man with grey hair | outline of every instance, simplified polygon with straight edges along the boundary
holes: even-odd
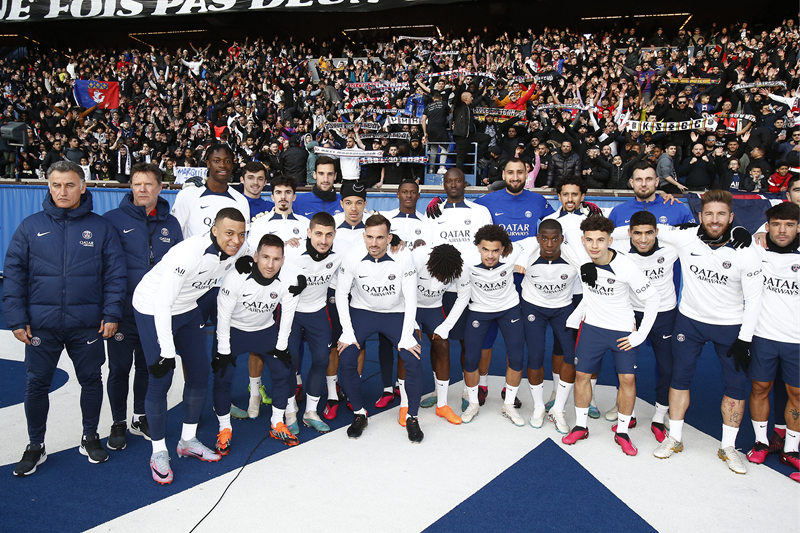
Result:
[[[79,450],[92,463],[105,462],[109,456],[100,442],[97,430],[103,396],[101,368],[105,360],[104,340],[116,335],[126,293],[126,271],[124,255],[116,230],[106,219],[92,212],[92,195],[86,188],[82,168],[71,161],[57,161],[47,169],[49,190],[42,204],[43,210],[24,219],[13,235],[5,259],[3,302],[4,318],[16,338],[25,344],[27,376],[25,406],[30,443],[14,471],[15,476],[30,476],[46,458],[44,440],[49,403],[48,395],[60,354],[65,348],[72,361],[82,390],[80,402],[83,422],[83,435]]]

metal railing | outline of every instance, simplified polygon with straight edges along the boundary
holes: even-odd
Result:
[[[428,158],[425,174],[425,185],[442,185],[444,172],[448,169],[456,166],[456,151],[454,142],[438,143],[428,142],[425,147]],[[467,154],[467,161],[464,166],[463,170],[468,183],[474,186],[480,184],[478,165],[477,143],[472,142],[471,149]]]

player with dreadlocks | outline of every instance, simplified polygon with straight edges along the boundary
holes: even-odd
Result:
[[[448,337],[451,329],[464,311],[469,301],[469,280],[463,268],[463,260],[458,249],[448,243],[434,247],[424,246],[416,248],[412,253],[418,272],[418,287],[416,320],[421,331],[428,335],[431,342],[431,361],[434,375],[437,406],[435,411],[437,415],[456,425],[461,424],[461,419],[447,404],[450,369],[450,346]],[[404,425],[407,408],[404,385],[405,371],[398,362],[398,372],[401,394],[400,424]],[[444,294],[451,286],[457,289],[457,298],[449,314],[444,311],[442,300]]]

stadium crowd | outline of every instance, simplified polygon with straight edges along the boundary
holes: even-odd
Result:
[[[132,49],[111,52],[93,49],[70,53],[30,49],[24,58],[0,60],[4,122],[20,121],[28,124],[30,145],[19,154],[18,174],[14,175],[15,151],[0,140],[4,177],[40,178],[52,163],[65,158],[83,166],[90,179],[128,181],[133,163],[156,162],[165,172],[166,182],[174,180],[176,166],[202,166],[208,145],[218,141],[232,146],[238,170],[251,160],[267,164],[270,177],[278,172],[293,176],[299,184],[313,184],[314,147],[345,148],[352,130],[328,125],[337,122],[379,123],[382,131],[396,134],[378,139],[371,130],[361,130],[362,137],[373,136],[373,144],[363,148],[383,151],[385,155],[420,157],[431,151],[429,172],[442,172],[454,164],[472,174],[473,159],[466,156],[470,143],[477,143],[479,183],[502,186],[501,167],[508,158],[521,157],[528,167],[527,187],[552,187],[564,174],[582,174],[590,188],[607,189],[627,188],[634,160],[647,157],[657,163],[660,188],[674,193],[718,187],[749,191],[781,191],[788,179],[788,168],[800,166],[800,112],[797,96],[798,29],[793,20],[785,20],[771,31],[753,32],[746,22],[736,26],[684,29],[670,35],[661,29],[646,37],[629,28],[586,36],[551,28],[493,35],[486,28],[458,37],[395,37],[384,42],[357,43],[340,38],[303,41],[262,38],[236,43],[226,50],[203,47]],[[120,103],[116,109],[81,108],[71,94],[75,80],[119,81]],[[384,160],[360,169],[369,186],[413,178],[424,182],[423,166],[406,159]],[[702,128],[667,127],[707,116],[717,117]],[[645,131],[633,122],[662,122],[666,131]],[[452,156],[447,162],[436,150],[447,150]]]

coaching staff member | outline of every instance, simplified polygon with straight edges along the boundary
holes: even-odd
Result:
[[[43,202],[43,210],[24,219],[13,236],[5,259],[3,306],[5,320],[17,339],[25,343],[25,360],[27,371],[25,405],[30,443],[13,473],[18,476],[31,475],[46,458],[44,439],[49,402],[48,395],[58,361],[64,347],[73,362],[82,391],[80,400],[83,423],[83,436],[79,450],[92,464],[107,461],[108,454],[101,444],[97,430],[103,396],[101,370],[105,357],[103,338],[108,339],[115,335],[121,317],[126,291],[126,264],[117,232],[106,219],[94,213],[91,193],[87,191],[81,167],[70,161],[59,161],[47,168],[49,191]]]

